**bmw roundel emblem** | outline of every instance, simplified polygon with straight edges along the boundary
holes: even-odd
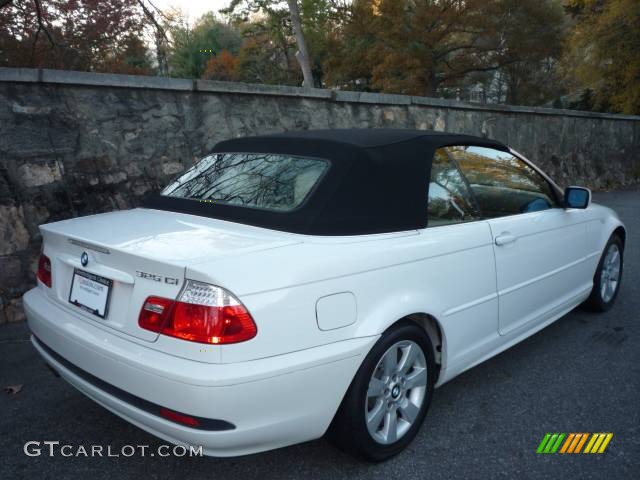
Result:
[[[81,256],[81,262],[82,266],[86,267],[88,263],[89,260],[88,255],[86,252],[83,252]]]

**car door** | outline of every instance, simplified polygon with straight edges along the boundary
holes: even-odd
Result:
[[[447,351],[447,364],[450,371],[466,369],[487,353],[487,347],[498,335],[498,301],[495,282],[496,274],[491,230],[487,222],[482,219],[468,184],[456,165],[443,148],[436,150],[432,162],[431,175],[428,191],[428,227],[421,232],[424,242],[424,251],[430,258],[425,264],[424,278],[429,278],[424,287],[437,299],[431,298],[428,307],[437,309],[436,313],[446,333]]]
[[[504,335],[534,323],[542,322],[564,311],[591,286],[587,262],[586,215],[584,210],[564,210],[556,190],[538,171],[522,159],[510,153],[483,147],[467,146],[449,148],[450,152],[468,181],[483,218],[489,222],[494,241],[499,311],[499,334]]]

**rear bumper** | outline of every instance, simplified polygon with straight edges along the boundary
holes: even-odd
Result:
[[[212,364],[183,359],[157,351],[98,328],[58,307],[43,294],[38,287],[24,295],[24,304],[30,329],[35,337],[31,340],[39,353],[64,379],[93,400],[137,426],[169,442],[182,445],[202,446],[205,454],[217,456],[233,456],[267,450],[320,437],[327,429],[359,365],[377,337],[359,338],[260,360],[231,364]],[[187,427],[162,418],[131,398],[193,416],[220,421],[225,429],[199,429]]]

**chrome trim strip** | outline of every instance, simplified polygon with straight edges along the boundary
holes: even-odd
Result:
[[[77,246],[95,251],[106,254],[110,254],[111,253],[107,248],[96,245],[79,240],[71,238],[68,238],[69,243],[70,243]]]

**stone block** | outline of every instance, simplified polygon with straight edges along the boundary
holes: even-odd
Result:
[[[0,205],[0,255],[6,255],[21,251],[27,248],[29,241],[29,235],[24,222],[23,208],[10,205]]]
[[[162,166],[162,171],[164,174],[169,176],[174,175],[184,170],[184,166],[180,163],[176,162],[170,162],[168,163],[164,163]]]
[[[26,163],[20,166],[18,170],[18,178],[25,187],[36,187],[50,184],[57,181],[61,180],[61,171],[57,162],[52,163]]]
[[[11,285],[21,282],[22,270],[21,261],[17,256],[9,255],[0,256],[0,286],[7,288]]]
[[[26,320],[26,316],[25,315],[21,297],[10,299],[4,309],[4,313],[6,318],[6,322],[11,323],[20,322]]]

